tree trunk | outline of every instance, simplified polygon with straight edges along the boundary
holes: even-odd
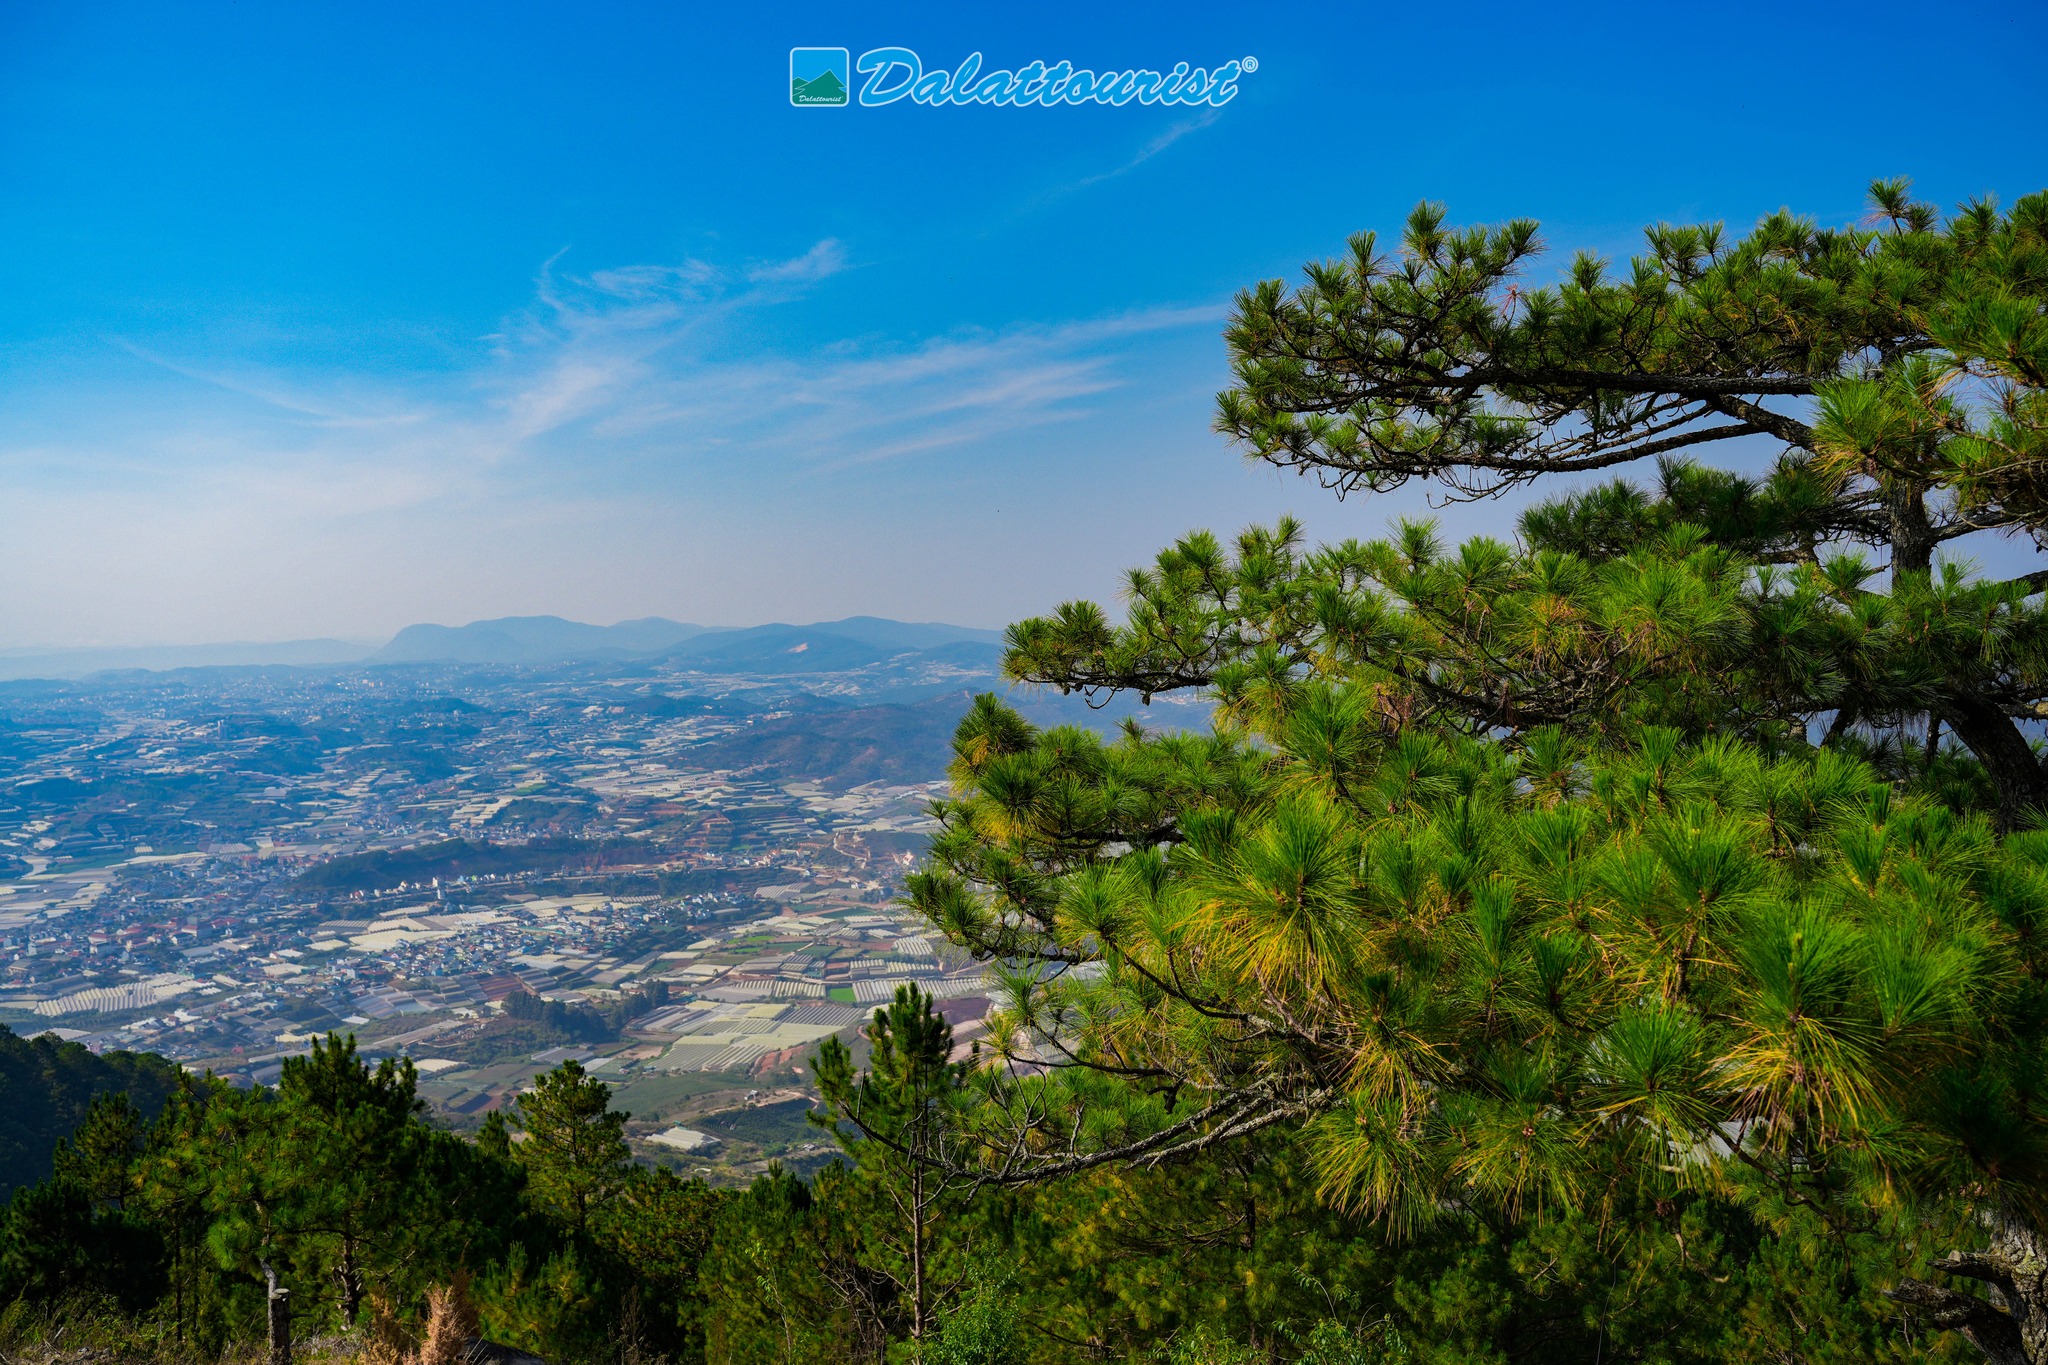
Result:
[[[289,1290],[282,1286],[274,1267],[266,1260],[261,1263],[266,1282],[267,1298],[268,1365],[291,1365],[291,1352]]]
[[[1982,1252],[1952,1252],[1932,1267],[1945,1273],[1978,1280],[1990,1288],[1989,1300],[1914,1279],[1883,1292],[1891,1299],[1923,1312],[1930,1326],[1959,1332],[1993,1365],[2048,1365],[2048,1247],[2035,1229],[2010,1222],[1999,1229],[1990,1248]]]
[[[185,1222],[181,1215],[173,1224],[172,1278],[174,1297],[174,1335],[176,1343],[181,1347],[184,1343],[184,1256]]]
[[[926,1294],[924,1266],[925,1222],[925,1205],[923,1197],[924,1170],[920,1164],[912,1167],[912,1207],[913,1213],[912,1242],[913,1312],[911,1332],[912,1341],[922,1342],[925,1334]]]
[[[1941,712],[1954,733],[1982,763],[1996,790],[2001,827],[2013,829],[2029,807],[2048,807],[2048,778],[2028,741],[2014,720],[1998,707],[1976,696],[1951,694]]]
[[[1880,486],[1889,525],[1892,554],[1891,574],[1894,584],[1905,573],[1930,573],[1934,551],[1939,542],[1927,515],[1925,499],[1927,485],[1891,474],[1881,479]]]
[[[361,1275],[357,1267],[352,1243],[344,1239],[340,1260],[334,1271],[338,1292],[339,1306],[345,1327],[354,1327],[364,1293]]]
[[[1930,734],[1937,734],[1943,719],[1984,766],[1996,789],[2001,827],[2011,830],[2030,806],[2048,806],[2048,781],[2026,738],[2014,720],[1980,694],[1957,689],[1930,718]],[[1890,532],[1894,592],[1904,575],[1931,575],[1933,554],[1939,542],[1926,510],[1927,484],[1891,473],[1881,478],[1880,487]]]

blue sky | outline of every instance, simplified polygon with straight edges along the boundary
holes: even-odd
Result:
[[[720,624],[870,613],[994,626],[1076,595],[1113,597],[1119,572],[1183,531],[1301,512],[1319,536],[1375,533],[1419,497],[1345,503],[1242,460],[1208,428],[1227,369],[1218,333],[1233,290],[1335,251],[1361,227],[1391,233],[1418,198],[1445,199],[1456,222],[1536,215],[1559,263],[1580,246],[1626,255],[1648,221],[1718,219],[1740,227],[1782,204],[1835,223],[1857,219],[1871,177],[1908,173],[1937,202],[2048,187],[2041,5],[1678,7],[1065,6],[45,5],[0,7],[0,646],[384,636],[406,623],[545,611],[601,622],[653,613]],[[791,46],[911,47],[934,69],[981,50],[995,67],[1062,58],[1099,68],[1258,60],[1224,108],[791,108]],[[1510,508],[1448,513],[1452,533],[1502,528]]]

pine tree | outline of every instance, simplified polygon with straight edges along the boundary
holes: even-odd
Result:
[[[2035,480],[2048,335],[2048,194],[1940,217],[1880,183],[1877,227],[1823,231],[1783,213],[1736,241],[1714,227],[1657,229],[1623,275],[1582,256],[1557,287],[1523,289],[1536,225],[1451,231],[1436,206],[1416,210],[1391,261],[1365,236],[1291,292],[1275,281],[1241,295],[1228,335],[1237,376],[1217,420],[1255,458],[1316,477],[1342,496],[1422,481],[1455,500],[1661,458],[1656,487],[1594,486],[1531,508],[1516,540],[1445,548],[1432,525],[1311,550],[1293,523],[1245,532],[1231,548],[1197,533],[1129,577],[1124,622],[1085,602],[1012,628],[1004,668],[1014,680],[1092,694],[1203,689],[1216,703],[1213,735],[1040,731],[989,697],[962,722],[931,864],[911,881],[913,903],[1005,980],[968,1170],[998,1185],[1210,1155],[1269,1132],[1308,1142],[1324,1199],[1397,1233],[1423,1235],[1455,1212],[1506,1230],[1711,1191],[1786,1229],[1812,1215],[1843,1245],[1876,1226],[1912,1247],[1970,1242],[1934,1268],[1993,1285],[1998,1301],[1910,1277],[1889,1291],[1998,1360],[2048,1361],[2048,1083],[2047,842],[2020,829],[2048,807],[2048,779],[2021,723],[2048,702],[2048,571],[1990,584],[1936,560],[1941,547],[1978,529],[2048,537]],[[1784,453],[1760,480],[1688,462],[1734,440],[1776,442]]]
[[[56,1144],[49,1181],[15,1193],[0,1220],[0,1294],[12,1300],[46,1304],[100,1293],[132,1312],[153,1300],[163,1284],[161,1236],[134,1207],[144,1131],[142,1116],[123,1091],[95,1095],[72,1137]]]
[[[1825,750],[1769,758],[1738,742],[1648,728],[1628,748],[1583,748],[1552,729],[1520,747],[1366,724],[1341,693],[1301,681],[1251,742],[1035,730],[988,699],[963,723],[933,866],[912,878],[912,897],[959,943],[1002,963],[1008,1007],[991,1022],[992,1065],[976,1079],[991,1101],[953,1141],[981,1143],[979,1163],[929,1159],[996,1184],[1036,1182],[1119,1164],[1201,1159],[1270,1130],[1307,1141],[1324,1199],[1401,1235],[1427,1236],[1457,1215],[1508,1228],[1710,1191],[1746,1202],[1768,1221],[1811,1210],[1839,1238],[1880,1223],[1906,1241],[1985,1229],[1990,1243],[1940,1267],[2013,1282],[2012,1311],[1916,1281],[1896,1292],[1982,1337],[2015,1330],[2036,1299],[2020,1277],[2048,1215],[2048,1057],[2044,1057],[2048,835],[1997,836],[1984,820],[1899,794],[1865,765]]]
[[[869,1068],[856,1074],[849,1049],[836,1037],[827,1040],[814,1060],[814,1071],[829,1110],[817,1120],[834,1132],[886,1206],[885,1239],[893,1252],[888,1269],[901,1287],[908,1335],[913,1344],[925,1342],[933,1329],[938,1298],[955,1286],[941,1283],[935,1262],[938,1229],[960,1199],[960,1189],[944,1169],[961,1092],[962,1066],[951,1061],[952,1030],[914,983],[900,986],[889,1006],[877,1010],[865,1033],[871,1049]],[[842,1121],[858,1131],[854,1137],[839,1126]]]
[[[532,1087],[518,1095],[516,1124],[524,1137],[512,1149],[527,1173],[529,1194],[542,1206],[558,1214],[579,1234],[589,1233],[595,1215],[621,1193],[630,1169],[630,1152],[622,1133],[628,1114],[610,1109],[610,1090],[602,1081],[588,1075],[577,1061],[570,1060],[537,1078]]]
[[[77,1186],[98,1206],[120,1209],[134,1192],[146,1126],[142,1115],[124,1091],[95,1096],[77,1129],[58,1145],[52,1161],[57,1179]]]
[[[388,1275],[434,1218],[425,1208],[432,1196],[420,1185],[427,1132],[419,1121],[427,1109],[416,1093],[416,1074],[410,1060],[385,1058],[373,1068],[357,1055],[354,1038],[329,1035],[304,1056],[285,1059],[278,1086],[279,1126],[273,1159],[295,1174],[288,1219],[299,1263],[324,1262],[335,1288],[340,1321],[345,1328],[355,1326],[373,1275],[388,1292]]]
[[[2020,724],[2048,699],[2048,630],[2040,597],[2048,572],[1979,584],[1936,563],[1941,547],[1979,530],[2048,536],[2043,426],[2048,422],[2048,195],[2029,195],[2006,212],[1974,202],[1945,222],[1893,181],[1872,187],[1878,227],[1825,230],[1782,212],[1735,240],[1716,225],[1653,228],[1624,273],[1581,253],[1557,286],[1525,287],[1523,276],[1543,248],[1534,222],[1455,230],[1427,203],[1411,214],[1395,258],[1365,233],[1341,260],[1312,264],[1298,290],[1271,280],[1241,294],[1227,334],[1237,383],[1220,397],[1217,424],[1255,459],[1314,477],[1343,497],[1421,483],[1455,501],[1654,460],[1665,462],[1652,490],[1619,483],[1562,496],[1524,517],[1520,548],[1478,544],[1448,561],[1420,527],[1391,544],[1300,554],[1292,527],[1244,538],[1233,561],[1210,537],[1193,537],[1131,580],[1132,613],[1122,628],[1085,603],[1015,629],[1014,676],[1073,690],[1254,684],[1258,672],[1313,664],[1372,679],[1388,706],[1453,716],[1473,730],[1602,725],[1640,689],[1717,694],[1735,719],[1801,727],[1819,718],[1903,750],[1910,735],[1931,756],[1944,729],[1975,755],[2008,826],[2048,803],[2048,779]],[[1776,444],[1783,453],[1762,479],[1689,462],[1732,442]]]
[[[269,1365],[290,1365],[292,1341],[292,1204],[297,1188],[297,1172],[281,1158],[281,1112],[274,1095],[261,1089],[241,1093],[210,1077],[174,1096],[160,1125],[170,1139],[151,1155],[151,1183],[159,1189],[155,1202],[191,1211],[199,1225],[205,1249],[219,1269],[239,1278],[261,1277]]]

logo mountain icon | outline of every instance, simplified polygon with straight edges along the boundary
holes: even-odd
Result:
[[[792,80],[792,102],[798,104],[845,105],[848,101],[847,89],[837,73],[829,71],[810,81]]]
[[[843,106],[849,103],[847,79],[848,57],[845,49],[794,49],[791,55],[791,104],[801,106]]]

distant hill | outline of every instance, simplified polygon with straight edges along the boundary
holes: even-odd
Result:
[[[816,623],[803,629],[819,630],[868,644],[906,650],[927,650],[954,643],[971,642],[1000,646],[1005,638],[1002,631],[964,627],[941,623],[910,623],[869,616],[854,616],[835,621]]]
[[[406,627],[382,647],[330,639],[175,646],[0,651],[0,681],[75,678],[116,670],[164,671],[188,668],[430,663],[533,665],[576,660],[646,660],[669,658],[708,671],[811,673],[863,667],[911,652],[936,652],[931,659],[993,670],[1002,642],[1001,632],[939,623],[910,623],[863,615],[805,626],[777,624],[741,629],[703,626],[652,617],[600,626],[549,615],[486,619],[459,626],[418,624]]]
[[[668,662],[705,672],[785,674],[833,672],[862,668],[901,656],[923,653],[913,649],[858,640],[820,628],[773,625],[711,635],[683,643],[663,656]]]
[[[836,791],[870,782],[911,783],[943,779],[957,725],[969,709],[978,686],[953,690],[913,701],[849,707],[842,710],[798,712],[775,720],[760,721],[687,750],[690,763],[708,769],[759,769],[759,775],[773,781],[815,780]],[[1097,710],[1079,698],[1040,694],[1022,695],[1012,691],[1004,699],[1038,726],[1077,725],[1112,739],[1122,718],[1130,717],[1155,730],[1200,729],[1208,723],[1207,705],[1140,705],[1128,697]]]
[[[774,625],[711,634],[691,640],[665,652],[663,658],[680,666],[716,673],[801,673],[830,672],[865,667],[901,652],[846,638],[827,631]]]
[[[536,663],[581,656],[627,656],[655,654],[706,631],[705,627],[658,618],[645,618],[602,627],[551,616],[528,616],[479,621],[457,627],[421,623],[403,629],[374,656],[374,662]]]
[[[1004,649],[1000,644],[975,641],[958,641],[918,651],[918,658],[927,662],[950,664],[961,668],[980,669],[993,677],[999,670]]]
[[[310,890],[334,893],[387,890],[408,882],[424,884],[438,878],[449,880],[464,876],[504,875],[532,871],[587,870],[644,856],[644,850],[570,838],[552,838],[512,844],[456,839],[392,850],[376,850],[333,858],[299,875],[296,884]]]
[[[49,1034],[27,1039],[0,1025],[0,1094],[7,1098],[0,1110],[0,1202],[19,1188],[39,1182],[50,1174],[52,1151],[57,1140],[71,1135],[95,1096],[124,1091],[145,1116],[153,1118],[177,1083],[178,1067],[155,1054],[112,1051],[96,1055],[77,1042],[62,1042]]]
[[[704,627],[655,618],[598,626],[547,616],[483,620],[463,626],[419,625],[407,627],[373,657],[376,663],[439,662],[533,664],[581,658],[658,658],[707,672],[812,673],[861,668],[909,653],[938,650],[949,663],[965,658],[974,666],[994,667],[1002,638],[1000,632],[936,623],[909,623],[863,616],[805,626],[778,623],[748,628]]]
[[[0,651],[0,679],[76,678],[111,670],[139,670],[162,671],[187,668],[273,666],[314,666],[360,662],[370,657],[375,647],[330,638],[271,642],[244,642],[174,646],[156,646]]]
[[[831,672],[866,667],[902,657],[981,668],[993,674],[1001,655],[1000,633],[933,623],[904,623],[866,616],[804,626],[777,624],[705,634],[667,651],[664,658],[681,666],[705,671],[785,674]]]
[[[770,780],[815,780],[836,791],[870,782],[910,783],[935,780],[944,776],[954,729],[971,704],[971,694],[964,689],[912,704],[889,704],[853,708],[837,713],[797,715],[756,724],[689,750],[689,760],[706,768],[757,769]]]

